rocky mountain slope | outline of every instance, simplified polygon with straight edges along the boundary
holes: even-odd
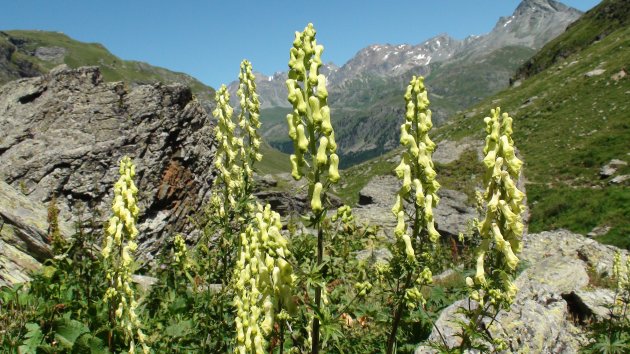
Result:
[[[1,227],[1,258],[16,259],[16,255],[8,256],[6,252],[26,254],[22,258],[40,260],[49,251],[42,239],[45,228],[41,215],[52,196],[56,195],[62,221],[71,225],[81,207],[94,214],[83,214],[83,218],[94,216],[99,223],[110,214],[113,184],[117,180],[118,162],[123,155],[129,155],[135,161],[141,213],[139,219],[139,253],[148,261],[165,239],[175,233],[191,231],[187,217],[198,211],[207,197],[214,178],[212,163],[214,152],[212,125],[208,116],[189,88],[178,84],[166,85],[159,83],[130,88],[123,82],[107,83],[96,66],[71,69],[62,66],[43,76],[17,80],[0,87],[0,177],[3,189],[11,188],[25,196],[20,198],[0,198],[3,225],[14,225]],[[9,267],[0,263],[0,275]],[[28,206],[12,210],[15,203]],[[25,232],[20,225],[37,229]]]
[[[187,74],[175,72],[148,64],[143,62],[123,60],[115,56],[100,44],[79,42],[59,32],[14,30],[16,31],[0,31],[0,85],[17,78],[38,76],[61,64],[65,64],[72,68],[83,66],[98,66],[105,81],[125,81],[129,84],[134,85],[148,84],[158,82],[169,84],[176,83],[191,87],[192,91],[207,110],[214,106],[214,90]]]
[[[483,118],[494,106],[500,106],[514,117],[514,139],[527,163],[524,170],[528,179],[528,195],[532,210],[531,227],[534,232],[561,227],[583,234],[591,234],[603,242],[630,248],[630,188],[630,149],[630,126],[627,121],[630,114],[630,79],[628,74],[630,59],[630,29],[627,25],[630,14],[628,6],[623,13],[621,2],[605,0],[570,27],[566,33],[542,49],[534,58],[532,63],[541,63],[542,71],[487,99],[456,116],[436,132],[436,140],[460,141],[464,139],[482,140],[483,136]],[[615,26],[609,22],[605,27],[593,26],[593,19],[607,17],[613,7],[618,10],[614,16],[620,19]],[[580,47],[575,45],[587,37],[600,39]],[[541,58],[556,58],[554,63]],[[523,68],[540,66],[529,63]],[[560,53],[570,53],[563,60]],[[590,32],[598,27],[602,32]]]
[[[373,45],[363,49],[340,68],[329,66],[328,84],[330,95],[329,101],[332,111],[341,154],[341,164],[347,166],[381,154],[394,148],[397,144],[397,119],[403,114],[401,95],[411,75],[424,75],[428,86],[435,120],[438,125],[456,112],[508,86],[512,73],[543,45],[564,31],[566,27],[581,15],[579,11],[552,0],[524,0],[511,16],[500,18],[492,31],[486,35],[470,37],[460,41],[443,34],[416,45]],[[272,77],[260,76],[258,82],[262,103],[263,135],[271,145],[286,152],[293,148],[287,137],[285,119],[290,104],[284,99],[286,73],[275,73]]]

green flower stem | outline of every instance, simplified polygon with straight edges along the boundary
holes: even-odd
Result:
[[[400,143],[406,148],[402,155],[401,162],[395,170],[397,177],[402,180],[402,185],[398,192],[392,212],[397,219],[397,225],[394,233],[397,239],[395,245],[397,254],[404,255],[404,259],[400,259],[403,279],[399,278],[395,291],[395,305],[391,329],[386,346],[387,354],[393,353],[396,342],[396,335],[406,307],[415,308],[417,304],[426,302],[418,288],[431,282],[431,273],[428,267],[431,258],[426,249],[429,243],[436,243],[440,236],[435,229],[432,208],[436,206],[439,200],[437,191],[441,185],[435,180],[436,175],[431,157],[436,145],[429,138],[428,133],[432,126],[428,96],[422,77],[412,77],[404,96],[406,103],[405,123],[401,125]],[[406,219],[412,219],[411,236],[407,232]],[[409,216],[405,204],[413,204],[413,211]]]
[[[338,167],[339,159],[336,153],[336,143],[334,139],[334,133],[330,120],[330,110],[327,103],[326,77],[318,72],[322,64],[321,55],[323,51],[323,46],[317,44],[315,37],[316,31],[311,23],[301,32],[296,32],[293,46],[290,51],[289,70],[289,78],[286,82],[288,93],[288,99],[294,110],[286,116],[289,129],[289,135],[294,143],[294,153],[290,158],[292,169],[292,175],[297,181],[306,175],[309,183],[308,195],[311,202],[311,225],[317,229],[317,265],[321,266],[323,262],[324,238],[322,223],[327,214],[323,202],[326,202],[326,193],[331,183],[337,183],[339,179]],[[312,342],[312,353],[319,353],[319,318],[313,317]],[[322,291],[318,284],[315,288],[315,308],[321,307]]]

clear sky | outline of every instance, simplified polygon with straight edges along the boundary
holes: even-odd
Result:
[[[255,70],[267,74],[286,70],[289,50],[296,30],[301,31],[309,21],[313,23],[318,32],[318,42],[325,46],[323,59],[341,66],[362,48],[371,44],[417,44],[440,33],[447,33],[456,38],[461,39],[472,34],[482,34],[490,31],[500,16],[510,16],[521,0],[407,0],[399,1],[377,0],[321,0],[313,1],[249,0],[197,1],[133,0],[5,0],[0,13],[0,30],[19,29],[32,29],[60,31],[79,41],[102,43],[114,54],[124,59],[138,60],[173,70],[187,73],[216,88],[222,83],[228,83],[236,78],[240,61],[245,57],[251,61]],[[563,0],[565,4],[586,12],[600,0]]]

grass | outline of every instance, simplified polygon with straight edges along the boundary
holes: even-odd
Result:
[[[260,148],[260,152],[263,156],[263,160],[255,165],[255,169],[258,173],[263,174],[270,174],[275,175],[283,173],[291,173],[291,167],[289,157],[289,155],[271,147],[267,143],[263,142]]]
[[[462,153],[459,159],[448,164],[435,164],[436,170],[440,184],[445,188],[462,192],[466,194],[470,205],[475,205],[475,190],[481,187],[483,179],[484,169],[482,162],[478,160],[477,151],[471,149]]]
[[[439,129],[439,135],[450,140],[458,140],[464,137],[482,138],[485,134],[483,130],[483,118],[494,106],[500,106],[514,117],[514,140],[525,161],[524,173],[528,181],[527,187],[532,211],[532,232],[561,227],[577,232],[586,233],[596,226],[607,225],[611,227],[610,232],[598,239],[603,242],[630,248],[630,202],[628,198],[628,185],[611,186],[608,179],[599,179],[599,169],[613,158],[629,161],[630,121],[630,77],[613,80],[612,75],[628,69],[630,61],[630,26],[613,32],[600,41],[525,81],[518,87],[513,87],[483,101]],[[603,75],[589,77],[584,74],[598,68],[605,69]],[[629,173],[627,166],[618,173]]]

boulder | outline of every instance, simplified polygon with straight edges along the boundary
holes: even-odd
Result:
[[[360,192],[358,205],[354,208],[353,212],[360,220],[364,220],[374,224],[382,226],[381,231],[386,235],[393,235],[393,230],[396,225],[396,220],[391,211],[397,193],[400,187],[401,183],[395,176],[387,175],[385,176],[375,176]],[[476,210],[468,204],[466,195],[456,191],[442,188],[437,192],[440,199],[438,206],[434,209],[434,213],[437,230],[444,236],[456,236],[467,229],[469,221],[476,217]]]
[[[585,323],[607,318],[608,308],[613,302],[614,294],[612,290],[603,288],[593,288],[589,278],[589,272],[610,272],[613,257],[617,249],[611,246],[602,245],[584,236],[563,230],[524,235],[524,249],[520,256],[525,265],[525,270],[516,278],[515,283],[519,290],[509,311],[500,311],[494,322],[486,321],[489,331],[494,338],[503,338],[509,345],[508,352],[529,353],[577,353],[588,341]],[[465,319],[458,312],[458,308],[472,306],[473,309],[478,304],[468,299],[463,299],[452,304],[443,311],[435,323],[439,331],[434,329],[429,338],[430,341],[442,342],[442,335],[449,347],[459,344],[461,339],[455,335],[461,330],[457,321]],[[435,353],[436,351],[426,345],[422,345],[417,348],[416,353]],[[621,250],[624,258],[628,256],[628,251]]]
[[[188,88],[178,84],[171,85],[155,84],[130,88],[124,82],[105,83],[97,67],[70,69],[62,65],[44,76],[17,80],[0,87],[0,180],[23,192],[29,200],[35,203],[46,203],[56,194],[61,219],[67,222],[74,221],[79,210],[84,209],[86,213],[83,218],[95,217],[98,222],[104,221],[110,214],[113,193],[112,186],[118,178],[118,163],[122,156],[129,155],[136,165],[136,184],[139,190],[139,254],[143,260],[150,260],[159,249],[163,239],[174,233],[191,231],[189,217],[199,210],[207,198],[214,179],[212,163],[215,151],[211,120]],[[28,253],[34,256],[31,249],[27,249]]]

